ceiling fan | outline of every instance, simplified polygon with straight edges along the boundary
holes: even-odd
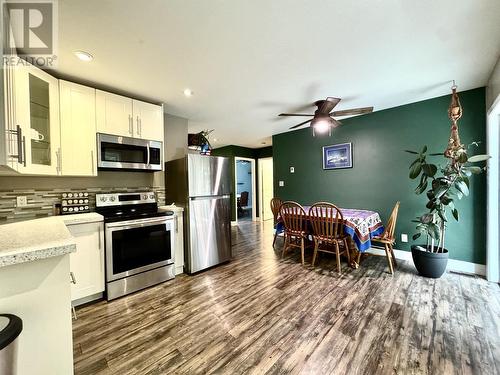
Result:
[[[332,111],[335,106],[340,102],[340,98],[328,97],[324,100],[319,100],[314,103],[317,107],[314,114],[294,114],[282,113],[278,116],[303,116],[312,117],[312,118],[289,128],[294,129],[307,124],[310,122],[310,126],[313,130],[313,136],[316,133],[324,133],[328,132],[331,133],[331,129],[342,125],[340,121],[336,120],[334,117],[357,115],[369,113],[373,112],[373,107],[366,107],[358,108],[336,111]]]

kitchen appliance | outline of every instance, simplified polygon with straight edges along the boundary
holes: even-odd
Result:
[[[232,190],[229,158],[223,157],[205,156],[197,154],[188,154],[185,158],[170,161],[166,163],[166,198],[168,202],[173,202],[184,207],[186,211],[185,219],[185,241],[186,245],[185,258],[186,273],[192,274],[230,260],[232,255],[231,248],[231,230],[230,226],[231,214],[230,194]]]
[[[89,196],[88,192],[65,192],[60,196],[62,197],[61,202],[61,214],[65,215],[70,214],[90,212]]]
[[[174,278],[175,221],[173,211],[159,211],[154,192],[139,192],[137,193],[124,193],[96,194],[96,211],[104,216],[105,234],[106,293],[108,301],[167,280]]]
[[[106,134],[98,133],[97,138],[98,169],[125,169],[132,170],[155,171],[162,170],[163,158],[162,142]]]

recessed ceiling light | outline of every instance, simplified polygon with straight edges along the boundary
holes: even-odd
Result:
[[[85,62],[89,62],[93,60],[93,56],[89,53],[84,51],[75,51],[74,53],[76,57]]]
[[[183,92],[186,97],[190,97],[193,96],[194,92],[191,89],[187,88],[183,91]]]

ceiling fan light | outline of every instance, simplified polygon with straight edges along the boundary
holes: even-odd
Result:
[[[324,118],[320,118],[322,119],[314,119],[311,123],[311,125],[314,129],[315,133],[322,134],[329,132],[331,125],[332,127],[332,122],[330,118],[326,119]]]

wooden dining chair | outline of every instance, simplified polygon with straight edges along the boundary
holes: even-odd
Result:
[[[283,257],[288,249],[292,247],[297,247],[301,249],[301,261],[304,266],[304,259],[305,241],[307,236],[306,231],[307,216],[306,213],[301,205],[295,202],[287,201],[280,204],[279,213],[283,221],[285,229],[284,234],[285,235],[282,256]]]
[[[380,236],[376,236],[372,238],[372,242],[378,243],[384,246],[390,273],[394,275],[393,264],[397,266],[396,258],[394,254],[393,246],[395,243],[395,229],[400,203],[398,200],[395,205],[390,216],[384,231]]]
[[[348,243],[348,235],[344,233],[343,217],[339,208],[333,204],[325,202],[318,202],[311,206],[309,210],[309,220],[312,226],[314,243],[315,243],[312,265],[314,266],[318,251],[336,255],[337,267],[338,272],[341,273],[341,269],[340,254],[346,254],[348,261],[350,265],[350,257]],[[340,246],[344,249],[340,252]]]
[[[283,202],[280,198],[275,197],[271,199],[270,203],[271,209],[273,216],[273,223],[275,228],[275,232],[273,242],[272,244],[273,248],[274,248],[277,237],[279,233],[278,234],[277,220],[278,222],[279,211],[280,207]]]

